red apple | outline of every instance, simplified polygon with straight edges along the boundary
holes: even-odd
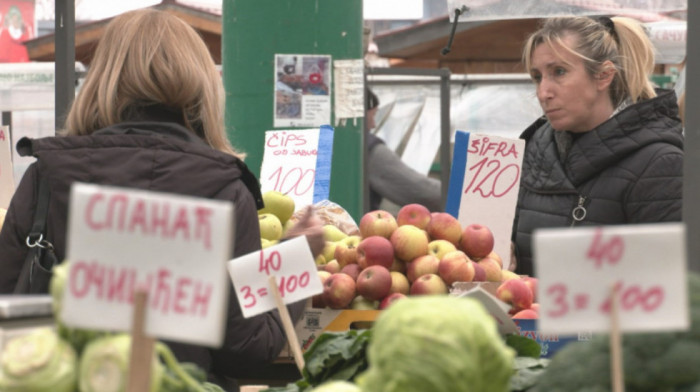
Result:
[[[428,254],[428,249],[429,239],[427,233],[423,230],[415,226],[406,224],[408,225],[399,226],[392,234],[390,238],[390,241],[393,246],[396,257],[403,261],[408,262],[420,256]]]
[[[379,305],[379,309],[381,310],[385,309],[389,306],[394,302],[400,299],[405,298],[408,296],[402,293],[391,293],[382,300]]]
[[[394,256],[394,260],[391,267],[390,266],[390,271],[394,271],[399,272],[406,275],[406,271],[407,263],[404,262],[395,257]]]
[[[475,273],[474,277],[472,281],[477,282],[483,282],[487,281],[486,276],[486,272],[484,268],[477,262],[473,262],[474,270],[475,268]]]
[[[534,277],[528,276],[524,276],[521,278],[531,290],[533,295],[533,301],[537,301],[537,289],[538,279]]]
[[[489,257],[496,261],[501,267],[502,268],[503,268],[503,264],[502,259],[495,251],[490,252],[487,257]]]
[[[391,271],[392,285],[391,283],[390,293],[396,293],[409,294],[410,284],[407,276],[399,272]]]
[[[348,307],[356,295],[356,283],[349,275],[341,273],[335,273],[326,279],[324,284],[323,299],[327,306],[333,309],[343,309]]]
[[[516,312],[525,309],[529,309],[533,302],[532,292],[522,279],[510,279],[500,284],[496,292],[496,296],[501,300],[511,305]]]
[[[384,237],[375,235],[363,238],[357,247],[357,264],[363,269],[364,269],[372,265],[381,265],[389,269],[390,269],[394,261],[394,249],[390,241]]]
[[[315,308],[324,308],[327,306],[326,305],[323,299],[323,294],[321,293],[317,294],[312,297],[312,307]],[[331,273],[326,271],[319,271],[317,272],[322,284],[322,287],[327,279],[327,278],[331,276]]]
[[[334,252],[334,259],[337,260],[341,268],[348,264],[357,263],[357,247],[361,241],[361,237],[356,235],[352,235],[338,241]]]
[[[390,271],[385,267],[378,265],[372,265],[362,270],[357,279],[357,293],[370,300],[380,300],[389,294],[392,284],[392,279]]]
[[[531,309],[524,309],[519,311],[512,315],[512,318],[517,319],[538,319],[538,313],[535,311]]]
[[[417,280],[412,283],[410,290],[410,295],[429,295],[448,294],[448,288],[444,281],[436,274],[427,274],[420,276]]]
[[[357,278],[362,270],[362,268],[357,264],[349,264],[340,269],[340,273],[344,273],[350,276],[355,280],[357,280]]]
[[[489,257],[485,257],[476,262],[484,269],[486,277],[486,281],[495,282],[502,282],[502,270],[499,264],[495,261]]]
[[[438,213],[433,213],[431,219],[427,225],[426,230],[429,235],[433,240],[440,239],[448,241],[458,247],[463,231],[461,224],[455,217],[448,213],[444,212],[440,212]]]
[[[539,303],[533,302],[530,308],[532,310],[539,314]]]
[[[486,225],[476,224],[471,224],[464,228],[460,242],[460,248],[473,260],[477,260],[487,256],[493,251],[494,243],[494,237],[491,231]]]
[[[520,275],[519,275],[512,271],[506,270],[502,270],[501,273],[501,281],[505,281],[511,279],[521,279]]]
[[[473,280],[475,273],[473,263],[464,252],[458,250],[448,253],[440,260],[438,268],[438,274],[449,288],[454,282],[470,282]]]
[[[406,273],[409,282],[413,282],[417,280],[420,276],[427,274],[437,274],[440,262],[441,261],[434,256],[429,254],[427,255],[419,256],[407,264]]]
[[[375,210],[365,213],[360,221],[359,228],[361,237],[366,238],[375,235],[381,236],[388,239],[396,228],[398,227],[397,221],[391,213],[383,210]]]
[[[337,260],[336,261],[335,259],[328,262],[322,266],[321,267],[323,271],[326,271],[332,274],[340,272],[341,268]]]
[[[412,225],[424,230],[431,219],[431,212],[424,206],[420,204],[414,203],[413,204],[409,204],[402,206],[397,214],[396,219],[399,227],[405,225]]]
[[[457,250],[456,246],[450,242],[446,240],[442,239],[438,239],[429,242],[428,249],[428,254],[432,254],[439,259],[442,259],[443,256],[449,252]]]

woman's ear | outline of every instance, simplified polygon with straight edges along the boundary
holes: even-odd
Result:
[[[616,70],[612,62],[608,60],[604,62],[601,66],[601,71],[594,77],[596,78],[599,90],[604,90],[608,88],[612,82],[617,71]]]

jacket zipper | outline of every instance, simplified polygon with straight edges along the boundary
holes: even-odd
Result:
[[[573,219],[570,227],[574,227],[576,223],[584,220],[587,214],[587,211],[584,205],[587,197],[579,195],[578,204],[572,211],[572,217]]]

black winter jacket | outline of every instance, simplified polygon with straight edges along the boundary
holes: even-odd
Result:
[[[513,237],[516,247],[517,273],[534,275],[532,256],[532,232],[538,228],[567,227],[581,225],[608,225],[681,221],[682,195],[683,139],[675,93],[671,91],[663,91],[656,97],[627,107],[591,131],[575,136],[566,157],[562,160],[554,135],[555,131],[545,119],[539,119],[521,134],[526,143]]]
[[[37,195],[36,181],[40,175],[48,176],[51,193],[47,222],[47,238],[53,242],[59,260],[63,260],[65,253],[69,191],[71,184],[76,181],[88,183],[118,186],[230,201],[234,203],[235,221],[233,258],[258,250],[261,246],[257,214],[258,203],[262,203],[257,180],[243,162],[232,156],[214,150],[180,124],[160,121],[140,121],[120,124],[95,132],[91,135],[48,138],[33,140],[23,139],[18,148],[38,158],[27,170],[11,202],[0,237],[0,293],[12,293],[27,250],[24,241],[30,229]],[[276,358],[286,342],[283,327],[277,310],[247,319],[243,318],[236,296],[230,295],[226,332],[223,346],[219,349],[168,342],[179,360],[193,362],[209,372],[211,379],[229,390],[238,389],[229,377],[257,378],[250,374],[264,364]],[[304,307],[304,301],[288,306],[293,322],[299,319]]]

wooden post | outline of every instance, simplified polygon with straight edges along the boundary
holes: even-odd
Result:
[[[270,276],[268,280],[270,288],[276,303],[287,338],[289,344],[291,348],[294,359],[300,373],[302,374],[305,364],[298,338],[295,332],[294,326],[280,293],[277,284],[275,276]]]
[[[144,333],[147,301],[147,291],[139,289],[134,294],[134,308],[131,334],[132,338],[127,385],[127,391],[132,392],[149,392],[150,389],[152,362],[155,340]]]
[[[625,388],[624,375],[624,371],[622,355],[622,338],[619,323],[619,287],[615,284],[611,290],[611,323],[610,340],[611,364],[612,388],[613,392],[624,392]]]

